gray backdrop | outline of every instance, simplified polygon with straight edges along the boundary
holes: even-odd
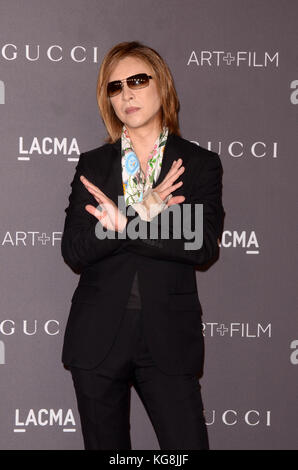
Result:
[[[211,449],[297,449],[297,370],[298,366],[296,224],[298,75],[297,39],[298,3],[294,0],[53,0],[0,0],[0,65],[1,233],[0,359],[1,387],[0,428],[1,449],[83,449],[83,444],[71,375],[61,364],[62,341],[72,294],[79,280],[61,258],[60,243],[70,187],[79,153],[102,145],[106,134],[96,104],[96,83],[99,66],[106,52],[116,43],[127,40],[139,40],[154,48],[164,57],[172,71],[181,105],[180,122],[183,137],[219,153],[224,169],[223,201],[226,215],[220,259],[206,272],[197,272],[198,290],[203,309],[206,355],[201,385]],[[132,388],[131,431],[133,449],[159,449],[155,433],[136,392]]]

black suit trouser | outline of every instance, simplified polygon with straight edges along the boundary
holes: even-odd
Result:
[[[156,434],[161,450],[209,450],[207,430],[204,417],[200,383],[197,376],[189,374],[185,375],[167,375],[158,369],[152,359],[144,335],[141,309],[126,309],[117,335],[114,342],[104,360],[94,369],[86,370],[75,367],[70,367],[76,395],[85,449],[102,450],[131,450],[130,427],[130,386],[134,386],[148,414]]]

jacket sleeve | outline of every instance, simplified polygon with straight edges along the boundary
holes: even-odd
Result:
[[[124,248],[137,254],[162,260],[173,261],[194,265],[205,265],[218,256],[219,248],[219,241],[221,237],[223,229],[223,222],[225,213],[222,203],[222,178],[223,170],[220,158],[214,151],[205,161],[203,165],[198,170],[190,194],[190,200],[179,205],[190,204],[191,222],[191,228],[194,234],[195,226],[194,227],[195,216],[195,204],[203,204],[203,242],[200,248],[196,249],[185,249],[185,243],[191,243],[195,240],[195,236],[191,239],[185,238],[183,228],[183,210],[181,217],[181,223],[179,233],[179,238],[172,238],[177,230],[177,225],[173,226],[173,219],[169,218],[169,239],[165,239],[161,238],[161,221],[162,213],[157,215],[151,222],[147,222],[140,219],[139,216],[128,215],[128,224],[132,221],[137,222],[133,219],[138,219],[139,229],[140,230],[141,225],[153,223],[158,224],[158,239],[149,239],[150,231],[146,226],[144,232],[149,234],[147,239],[138,238],[134,240],[128,240]],[[164,210],[168,211],[171,207]]]
[[[112,239],[108,237],[101,239],[96,236],[96,224],[100,222],[96,217],[86,211],[85,207],[88,203],[96,207],[99,205],[91,193],[85,187],[79,178],[82,174],[88,179],[93,176],[89,174],[85,159],[85,154],[81,153],[74,177],[71,183],[72,189],[69,198],[69,206],[65,209],[66,215],[61,242],[61,250],[62,256],[67,264],[75,270],[81,270],[97,262],[101,259],[113,253],[120,247],[123,242],[121,239]],[[102,231],[107,231],[104,227]]]

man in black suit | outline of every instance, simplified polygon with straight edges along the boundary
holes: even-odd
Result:
[[[202,373],[204,350],[201,316],[202,312],[196,285],[195,266],[209,263],[218,257],[219,241],[223,228],[224,210],[222,204],[222,167],[219,156],[182,138],[173,115],[167,115],[165,104],[170,105],[166,95],[161,93],[161,73],[171,83],[167,90],[175,104],[174,87],[169,70],[156,51],[137,42],[119,44],[108,53],[101,66],[98,83],[98,101],[111,141],[100,147],[81,154],[72,183],[62,240],[62,254],[66,262],[82,275],[73,296],[64,339],[62,361],[70,368],[74,383],[86,449],[131,449],[129,415],[130,385],[134,385],[147,410],[162,449],[209,449],[198,375]],[[197,204],[203,204],[203,245],[195,250],[185,250],[185,243],[190,242],[183,234],[183,219],[181,225],[181,237],[175,238],[177,224],[169,222],[169,239],[133,238],[119,236],[134,222],[146,228],[152,223],[161,229],[165,208],[149,223],[136,214],[122,213],[117,205],[124,191],[121,161],[121,128],[125,124],[144,175],[150,151],[162,127],[162,121],[168,130],[160,173],[152,188],[160,201],[168,201],[167,206],[190,204],[192,218]],[[135,77],[140,73],[153,77],[144,86]],[[108,235],[104,238],[98,238],[98,223]],[[108,83],[111,84],[109,97],[105,96]],[[125,112],[132,107],[138,108],[135,112]],[[180,175],[184,184],[175,182]],[[110,109],[104,106],[108,98],[110,103]],[[95,201],[102,209],[101,213],[94,205]],[[112,232],[117,236],[113,240],[110,236]]]

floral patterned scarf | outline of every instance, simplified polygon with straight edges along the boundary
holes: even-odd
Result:
[[[160,174],[163,156],[168,134],[168,129],[165,125],[155,142],[147,163],[147,173],[145,175],[141,167],[138,157],[134,151],[132,143],[125,125],[123,125],[121,136],[121,156],[123,189],[126,206],[142,203],[144,195],[152,188],[153,182],[156,182]]]

